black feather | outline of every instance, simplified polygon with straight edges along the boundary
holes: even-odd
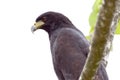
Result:
[[[45,25],[41,28],[48,32],[51,46],[51,50],[53,61],[55,71],[59,79],[60,80],[78,80],[78,79],[80,75],[86,60],[87,56],[89,52],[89,43],[81,31],[78,30],[67,17],[59,13],[53,12],[48,12],[43,14],[36,19],[36,22],[42,19],[45,23]],[[96,75],[96,79],[94,80],[108,80],[107,74],[105,70],[104,65],[103,67],[101,63],[100,65]],[[46,20],[44,21],[43,18],[46,18]]]

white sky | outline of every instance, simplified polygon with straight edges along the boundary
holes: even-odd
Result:
[[[49,41],[47,33],[45,31],[41,30],[36,31],[33,36],[30,30],[31,26],[33,25],[36,18],[38,16],[44,12],[49,11],[54,11],[62,13],[68,17],[77,27],[78,28],[86,35],[88,34],[89,30],[88,18],[92,9],[92,5],[95,0],[1,0],[0,3],[0,80],[50,80],[57,80],[57,78],[54,72],[49,45]],[[118,47],[120,44],[119,39],[120,41],[120,36],[115,37],[113,46],[113,50],[111,53],[109,57],[107,70],[110,80],[120,80],[119,74],[120,70],[120,63],[118,63],[120,60],[120,56],[119,51],[120,47]]]

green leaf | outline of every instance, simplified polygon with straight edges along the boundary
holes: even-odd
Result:
[[[116,34],[120,34],[120,21],[119,19],[117,26],[115,33]]]
[[[94,30],[94,29],[97,19],[97,13],[93,13],[95,12],[91,13],[90,17],[89,18],[89,23],[91,27],[90,32],[91,34]]]
[[[89,35],[87,36],[85,36],[87,40],[90,40],[91,38]]]
[[[100,7],[102,3],[102,0],[96,0],[92,8],[93,8],[94,11],[99,12]]]
[[[98,14],[100,9],[101,3],[102,5],[102,0],[96,0],[94,4],[92,10],[93,8],[93,11],[90,15],[89,20],[90,28],[91,26],[90,33],[93,33],[94,29],[97,19]]]

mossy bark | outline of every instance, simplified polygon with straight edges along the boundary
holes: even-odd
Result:
[[[92,43],[91,45],[89,54],[85,64],[84,68],[82,72],[79,80],[94,80],[97,69],[101,63],[103,59],[108,53],[109,49],[110,51],[110,46],[112,42],[114,34],[116,27],[117,22],[119,17],[119,12],[120,8],[119,10],[116,9],[120,7],[119,4],[120,4],[120,0],[104,0],[102,5],[100,11],[97,22],[95,27],[95,31],[92,39]]]

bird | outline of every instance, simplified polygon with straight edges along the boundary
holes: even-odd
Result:
[[[69,20],[69,18],[62,14],[58,12],[51,11],[47,11],[49,12],[46,12],[37,17],[35,22],[33,26],[31,27],[31,31],[34,32],[39,29],[41,29],[45,30],[48,34],[50,43],[50,47],[51,51],[53,64],[54,68],[54,70],[58,78],[58,80],[78,80],[80,76],[84,66],[86,60],[89,52],[90,43],[89,42],[81,31],[75,27],[73,23]],[[108,80],[108,76],[104,66],[101,64],[100,64],[98,69],[95,75],[95,80]]]

